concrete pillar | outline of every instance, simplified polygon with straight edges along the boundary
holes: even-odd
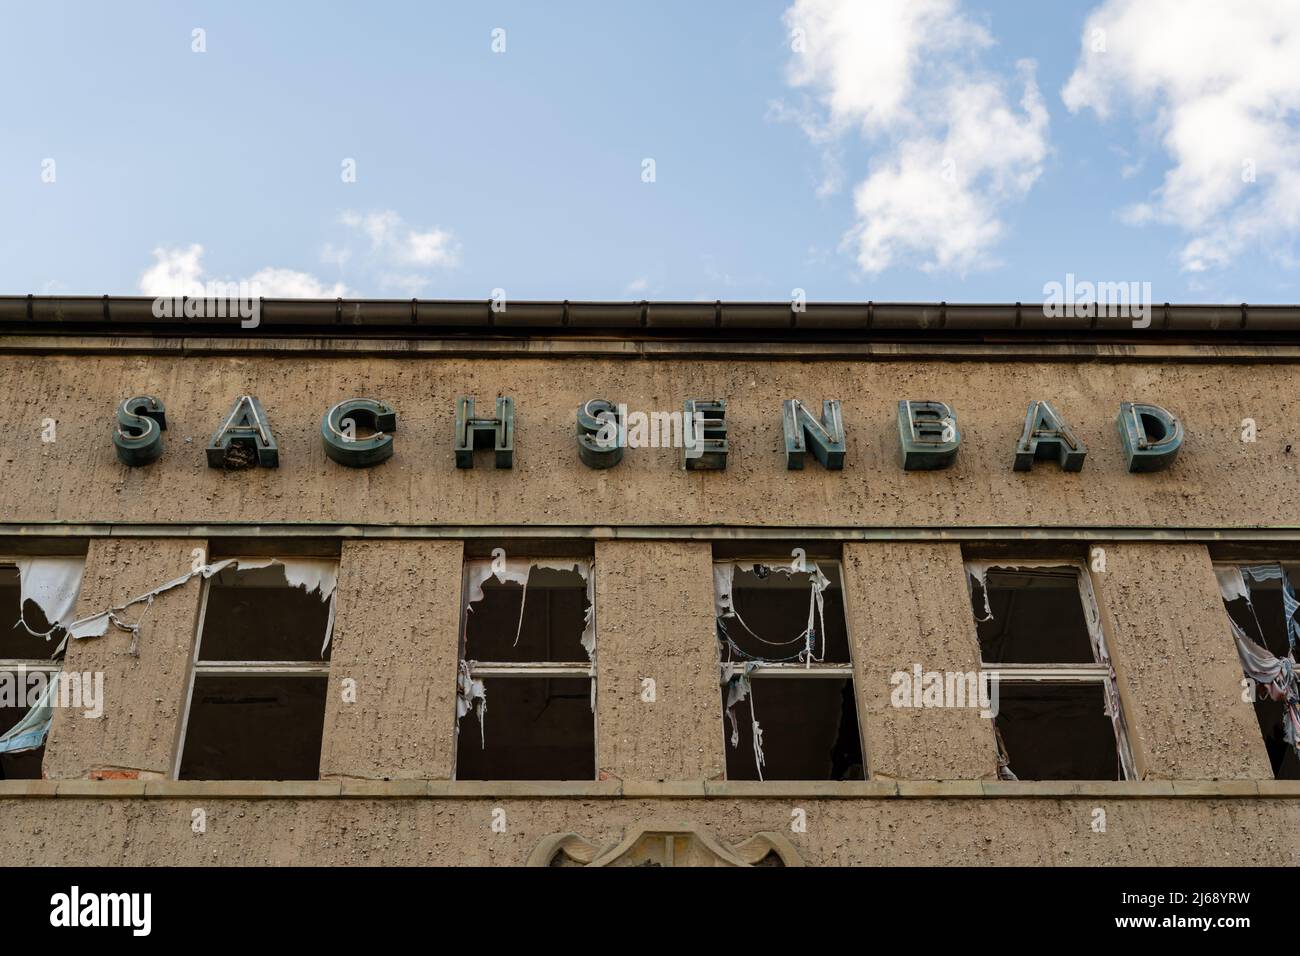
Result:
[[[64,665],[65,673],[103,673],[103,715],[97,719],[84,717],[81,710],[56,708],[43,762],[44,775],[52,780],[96,776],[142,779],[169,778],[172,774],[202,591],[201,579],[197,578],[156,597],[150,609],[138,604],[122,614],[127,621],[141,621],[137,656],[130,656],[131,634],[111,626],[103,637],[69,640]],[[197,539],[96,538],[90,541],[76,613],[78,620],[118,605],[192,570],[195,549],[204,550],[207,542]]]
[[[697,780],[721,778],[725,771],[719,664],[716,641],[711,547],[707,542],[603,541],[596,543],[597,685],[597,763],[600,778],[614,777],[626,780]],[[655,702],[642,701],[643,678],[654,680]]]
[[[455,751],[455,703],[463,548],[459,540],[392,541],[345,541],[342,547],[321,760],[321,778],[410,779],[450,779]],[[345,679],[355,680],[355,703],[344,703],[343,688]]]
[[[1242,672],[1208,551],[1203,545],[1131,543],[1104,543],[1106,571],[1092,573],[1139,773],[1146,779],[1272,779],[1271,769],[1252,704],[1242,701]]]
[[[869,776],[875,779],[955,780],[996,778],[996,743],[990,719],[980,717],[978,707],[944,708],[893,707],[891,675],[920,665],[924,671],[978,671],[980,664],[978,638],[968,595],[961,550],[957,543],[846,543],[843,558],[845,598],[859,712]]]

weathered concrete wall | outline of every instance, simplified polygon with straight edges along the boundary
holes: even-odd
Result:
[[[321,776],[384,779],[447,779],[451,777],[455,750],[455,705],[463,550],[460,541],[345,541],[342,548],[321,761]],[[355,680],[356,702],[344,703],[343,680]]]
[[[518,799],[217,799],[187,798],[81,799],[0,798],[0,857],[9,865],[493,865],[521,865],[544,836],[570,830],[597,844],[610,844],[635,824],[696,824],[733,845],[760,831],[776,831],[792,841],[805,863],[816,865],[1137,865],[1192,866],[1224,861],[1239,866],[1300,864],[1300,799],[1215,799],[981,798],[905,799]],[[793,807],[806,810],[807,832],[790,832]],[[192,832],[193,809],[206,812],[206,833]],[[1105,833],[1091,829],[1097,807],[1105,809]],[[495,809],[505,810],[505,832],[491,830]]]
[[[83,777],[99,771],[142,777],[170,777],[176,752],[202,592],[198,577],[157,597],[148,611],[143,603],[123,612],[124,620],[141,623],[137,657],[128,653],[132,635],[110,625],[106,636],[69,641],[63,669],[68,672],[103,672],[104,715],[86,719],[81,710],[56,708],[43,763],[43,773],[50,779]],[[206,549],[206,541],[186,539],[100,539],[90,541],[76,613],[79,619],[119,605],[191,570],[194,549]]]
[[[78,357],[29,356],[0,366],[0,409],[8,453],[0,458],[0,512],[7,521],[311,521],[440,524],[640,524],[842,526],[1101,525],[1247,527],[1294,524],[1294,502],[1300,494],[1300,456],[1285,454],[1300,413],[1300,384],[1291,365],[1043,363],[923,362],[404,359],[177,356]],[[673,448],[630,450],[622,464],[608,471],[589,470],[578,462],[573,433],[576,406],[594,395],[627,402],[633,410],[674,410],[690,397],[727,398],[732,453],[726,473],[683,472]],[[386,399],[400,411],[395,456],[372,470],[350,470],[325,459],[318,431],[327,404],[356,395]],[[809,402],[839,397],[849,433],[845,471],[786,471],[782,449],[779,400],[798,396]],[[236,396],[254,392],[268,411],[282,453],[279,471],[228,473],[207,468],[202,447]],[[454,469],[452,447],[455,396],[468,393],[486,406],[499,392],[514,396],[518,410],[516,468],[497,472],[486,455],[471,472]],[[940,398],[958,412],[964,446],[951,470],[905,474],[898,464],[895,413],[899,398]],[[1122,399],[1158,401],[1180,416],[1187,428],[1186,446],[1172,470],[1146,475],[1126,474],[1114,419]],[[1027,473],[1012,473],[1013,450],[1030,399],[1049,398],[1090,448],[1084,472],[1069,475],[1046,463]],[[116,462],[109,432],[114,406],[129,394],[148,392],[165,400],[169,425],[164,457],[149,467],[130,469]],[[1259,442],[1242,443],[1239,423],[1248,416],[1259,424]],[[47,416],[58,420],[58,442],[42,443],[40,423]]]
[[[855,683],[868,769],[873,779],[958,780],[996,777],[996,744],[990,720],[980,717],[978,707],[892,707],[890,676],[897,671],[912,672],[915,663],[927,671],[971,673],[980,669],[978,638],[966,594],[965,575],[960,544],[928,544],[852,543],[845,545],[843,561],[849,631],[853,649]]]
[[[1105,544],[1106,572],[1091,574],[1117,675],[1134,752],[1143,776],[1150,779],[1272,779],[1272,773],[1252,704],[1242,700],[1242,673],[1207,548],[1195,545],[1120,544]]]
[[[601,777],[671,780],[715,779],[724,775],[725,763],[714,608],[711,546],[705,543],[599,541],[596,546],[597,672],[597,766]],[[642,701],[643,677],[655,680],[655,702]]]

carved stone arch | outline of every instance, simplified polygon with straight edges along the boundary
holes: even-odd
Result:
[[[793,844],[782,834],[769,831],[760,832],[736,845],[727,845],[701,828],[691,824],[675,825],[639,824],[629,828],[621,839],[601,847],[572,832],[553,834],[544,838],[528,857],[527,866],[750,866],[759,865],[804,866],[803,862]]]

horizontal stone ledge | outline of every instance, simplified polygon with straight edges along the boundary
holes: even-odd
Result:
[[[1300,543],[1300,525],[1278,525],[1267,527],[1214,527],[1039,525],[1033,527],[989,525],[800,526],[772,525],[581,525],[540,523],[527,525],[359,524],[270,521],[258,524],[227,522],[183,522],[165,523],[32,521],[28,522],[0,522],[0,538],[8,538],[10,549],[47,549],[62,539],[107,538],[260,538],[264,539],[431,540],[509,541],[513,539],[538,540],[684,540],[717,542],[802,540],[836,542],[1061,542],[1102,543],[1126,541],[1188,544],[1233,543]],[[83,553],[67,545],[68,553]]]
[[[1048,341],[1044,340],[973,342],[951,341],[805,341],[787,338],[756,341],[734,340],[611,339],[596,337],[528,337],[505,335],[494,338],[349,338],[250,336],[244,338],[143,336],[0,334],[0,354],[31,355],[156,355],[232,357],[269,356],[304,359],[320,355],[398,359],[667,360],[837,361],[965,361],[1005,363],[1014,361],[1145,363],[1212,363],[1219,364],[1294,363],[1300,360],[1300,347],[1289,344],[1222,344],[1183,342]]]
[[[1300,799],[1300,781],[1211,780],[1081,781],[904,780],[832,781],[474,781],[430,780],[218,781],[76,780],[0,780],[0,799],[35,798],[180,799],[530,799],[779,799],[783,800],[962,799],[1239,799],[1243,798]]]

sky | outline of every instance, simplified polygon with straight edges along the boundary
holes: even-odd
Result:
[[[1300,0],[851,0],[462,3],[62,3],[0,2],[0,294],[179,294],[211,282],[251,282],[262,295],[458,298],[730,300],[886,301],[1042,301],[1048,282],[1149,282],[1154,302],[1300,302]]]

